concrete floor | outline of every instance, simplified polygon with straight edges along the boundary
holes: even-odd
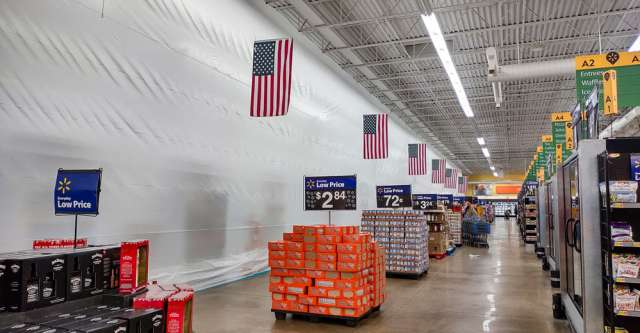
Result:
[[[276,321],[270,310],[270,296],[267,290],[267,277],[263,276],[208,290],[197,295],[195,306],[194,328],[197,333],[220,332],[355,332],[440,332],[453,333],[502,332],[508,333],[529,332],[541,333],[554,332],[570,332],[566,322],[553,319],[551,307],[552,293],[547,272],[542,271],[540,262],[534,254],[531,245],[524,246],[518,235],[518,228],[514,221],[508,222],[498,218],[492,231],[489,250],[466,247],[458,249],[453,256],[440,261],[432,260],[429,274],[420,280],[388,279],[387,298],[381,312],[361,322],[357,329],[334,323],[313,323],[301,320]]]

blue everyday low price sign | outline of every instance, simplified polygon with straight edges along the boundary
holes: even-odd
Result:
[[[340,176],[304,177],[305,197],[305,210],[356,210],[357,198],[357,190],[356,192],[357,180],[356,175],[349,175],[347,176]]]
[[[413,210],[433,210],[437,209],[437,194],[412,194]]]
[[[448,194],[438,194],[437,197],[437,201],[439,205],[443,205],[446,208],[450,208],[452,207],[453,199],[453,195]]]
[[[391,208],[412,207],[411,192],[411,185],[384,185],[382,186],[377,186],[376,188],[377,208]]]
[[[54,209],[56,215],[98,215],[99,199],[102,169],[90,170],[69,170],[59,169],[55,182],[54,193]]]

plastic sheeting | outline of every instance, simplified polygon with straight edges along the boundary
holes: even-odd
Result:
[[[252,41],[294,34],[262,14],[257,4],[238,1],[178,0],[104,0],[79,0],[0,0],[0,231],[0,252],[29,247],[33,238],[66,237],[73,235],[73,217],[54,217],[52,197],[53,183],[57,168],[104,168],[99,217],[80,217],[79,234],[98,244],[136,238],[151,239],[151,276],[166,281],[192,282],[201,289],[266,270],[266,241],[277,238],[294,223],[307,224],[326,222],[326,213],[303,212],[303,175],[358,174],[358,208],[375,208],[375,184],[412,183],[415,191],[453,192],[430,184],[430,176],[407,177],[406,145],[417,138],[395,122],[390,125],[390,159],[379,161],[366,161],[361,158],[362,114],[385,111],[323,60],[315,49],[307,46],[299,33],[294,55],[292,107],[287,117],[267,119],[248,118]],[[359,224],[359,212],[335,212],[332,219],[335,224]]]

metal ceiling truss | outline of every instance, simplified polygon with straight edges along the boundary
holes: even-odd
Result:
[[[488,164],[474,138],[483,136],[491,153],[491,162],[506,172],[522,172],[540,141],[540,136],[550,130],[550,112],[569,111],[576,102],[575,79],[569,75],[502,83],[504,101],[501,108],[496,109],[491,86],[487,80],[486,47],[496,47],[501,65],[569,58],[578,55],[626,49],[640,32],[640,0],[565,0],[495,0],[481,1],[459,0],[265,0],[266,4],[276,9],[323,52],[388,108],[467,173],[486,172]],[[420,13],[436,12],[456,66],[475,114],[473,119],[464,118],[453,90],[430,43],[427,32],[421,21]]]

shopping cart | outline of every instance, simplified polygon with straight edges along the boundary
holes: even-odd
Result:
[[[472,217],[468,218],[464,218],[462,224],[462,231],[463,241],[464,245],[475,247],[484,247],[488,248],[489,246],[487,239],[487,237],[490,232],[491,226],[486,220],[476,217]]]

